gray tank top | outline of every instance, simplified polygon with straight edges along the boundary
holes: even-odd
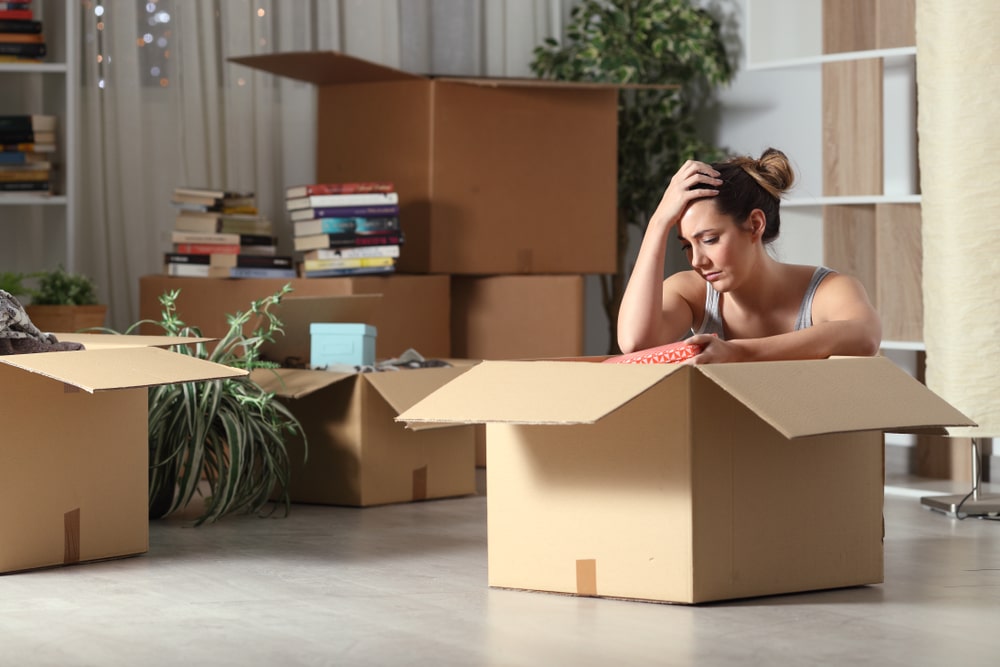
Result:
[[[706,294],[704,319],[696,334],[714,334],[725,341],[724,327],[720,311],[720,294],[706,281]],[[828,268],[820,266],[815,269],[800,306],[794,329],[799,330],[812,326],[812,306],[816,290],[823,279],[834,271]]]

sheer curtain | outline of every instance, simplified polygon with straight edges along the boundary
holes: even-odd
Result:
[[[84,0],[81,4],[81,128],[77,266],[96,279],[110,308],[110,326],[121,329],[138,319],[139,277],[162,270],[162,254],[169,249],[175,211],[169,203],[173,187],[187,185],[255,191],[261,211],[282,231],[284,187],[314,179],[315,97],[310,85],[277,78],[226,62],[232,56],[299,50],[337,50],[413,72],[440,74],[527,76],[533,48],[547,36],[560,34],[574,0],[307,0],[292,2],[272,0],[220,0],[191,2],[184,0]],[[282,249],[287,250],[291,239],[287,233],[279,236]]]

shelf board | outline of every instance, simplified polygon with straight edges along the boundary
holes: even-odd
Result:
[[[849,61],[876,58],[893,58],[916,57],[916,46],[895,48],[825,54],[754,63],[746,62],[745,69],[749,71],[815,66],[827,63]]]
[[[925,351],[925,344],[920,341],[899,341],[883,340],[880,345],[881,349],[889,350],[912,351]]]
[[[884,204],[920,204],[922,195],[914,194],[912,195],[869,195],[847,196],[834,196],[791,198],[782,202],[782,207],[818,207],[830,205],[861,205]]]
[[[0,206],[23,205],[64,205],[68,202],[64,195],[59,195],[45,196],[25,194],[12,194],[0,193]]]
[[[0,64],[0,73],[66,73],[68,69],[67,63],[44,62],[46,63],[14,63],[6,62]]]

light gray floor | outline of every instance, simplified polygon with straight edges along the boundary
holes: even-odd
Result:
[[[150,552],[146,556],[0,577],[0,665],[617,665],[1000,665],[1000,523],[975,520],[957,521],[922,509],[917,495],[891,481],[886,500],[886,581],[885,585],[686,607],[489,589],[486,584],[485,496],[365,509],[295,506],[289,519],[236,518],[198,529],[174,520],[152,524]]]

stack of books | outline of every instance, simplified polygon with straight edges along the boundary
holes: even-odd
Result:
[[[271,221],[259,214],[253,193],[194,187],[177,187],[173,193],[172,202],[177,210],[172,236],[173,250],[164,254],[166,275],[189,277],[280,278],[297,277],[293,257],[277,255],[276,239]]]
[[[1,0],[0,5],[0,62],[41,62],[46,54],[46,46],[42,32],[42,23],[35,20],[30,0]]]
[[[53,165],[50,160],[56,149],[55,131],[57,118],[53,115],[32,114],[30,115],[12,115],[0,116],[0,193],[8,193],[50,195],[51,191]]]
[[[286,190],[286,204],[292,224],[294,249],[303,253],[302,272],[303,277],[322,277],[393,272],[404,240],[400,229],[398,195],[392,183],[384,182],[339,183],[313,184],[291,187]]]

